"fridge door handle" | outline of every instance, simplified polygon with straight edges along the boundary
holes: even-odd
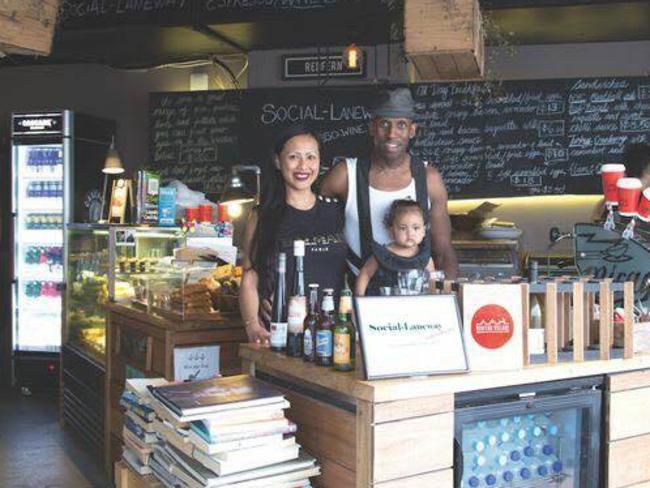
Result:
[[[462,477],[464,469],[463,462],[462,446],[461,445],[457,438],[454,437],[453,444],[453,459],[454,487],[460,487],[461,485]]]

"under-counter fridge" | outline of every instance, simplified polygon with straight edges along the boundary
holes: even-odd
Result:
[[[455,400],[455,488],[599,488],[601,476],[600,468],[602,376],[578,379],[458,394]]]
[[[100,217],[102,194],[102,170],[107,151],[115,131],[114,121],[76,113],[68,110],[55,111],[12,113],[12,177],[3,189],[11,192],[12,238],[8,240],[13,258],[11,277],[12,301],[10,309],[10,332],[12,347],[12,382],[24,388],[57,388],[59,379],[59,357],[62,329],[62,301],[64,294],[64,228],[67,223],[97,221]]]

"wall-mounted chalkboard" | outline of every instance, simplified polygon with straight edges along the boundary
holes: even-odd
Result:
[[[411,145],[412,152],[433,163],[440,169],[452,197],[479,197],[600,192],[598,169],[603,162],[620,161],[625,144],[650,141],[650,78],[600,78],[532,81],[513,81],[498,83],[415,84],[411,86],[417,105],[418,135]],[[177,177],[198,189],[210,191],[223,182],[228,168],[235,163],[259,163],[267,160],[273,137],[281,128],[293,122],[303,122],[315,128],[323,140],[322,163],[327,167],[335,157],[356,156],[367,153],[369,146],[367,127],[370,118],[367,108],[377,87],[289,88],[220,92],[151,94],[151,162],[168,177]]]

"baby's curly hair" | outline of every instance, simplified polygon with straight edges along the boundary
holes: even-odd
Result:
[[[410,212],[416,212],[421,216],[426,227],[427,221],[426,214],[418,203],[419,202],[409,199],[399,199],[394,201],[393,201],[384,218],[383,224],[389,229],[395,222],[399,218],[403,215]]]

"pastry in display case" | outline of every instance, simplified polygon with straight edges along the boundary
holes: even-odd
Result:
[[[110,250],[109,263],[108,298],[112,301],[123,304],[147,307],[147,292],[150,280],[153,276],[169,267],[175,249],[184,246],[184,232],[178,228],[168,228],[111,226],[109,246]]]
[[[65,344],[83,352],[103,364],[105,353],[105,313],[103,305],[108,301],[108,292],[109,232],[106,226],[87,224],[68,224],[66,231],[66,292],[63,340]]]
[[[237,308],[237,301],[241,279],[241,268],[228,264],[219,266],[215,263],[200,262],[200,264],[175,261],[164,269],[160,266],[156,267],[156,272],[149,281],[147,294],[150,311],[164,316],[186,320],[211,320],[221,315],[236,312]]]

